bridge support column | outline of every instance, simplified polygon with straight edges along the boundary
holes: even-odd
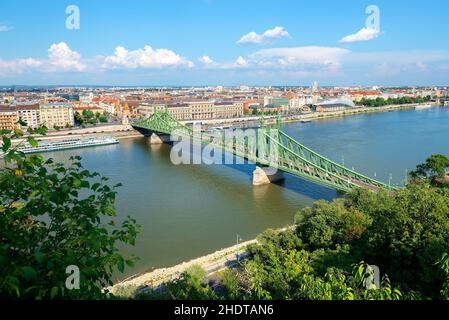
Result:
[[[270,167],[261,167],[257,166],[255,170],[253,171],[252,184],[255,186],[264,185],[283,180],[285,179],[283,172]]]
[[[150,137],[150,143],[153,144],[164,144],[162,143],[170,142],[170,136],[168,135],[159,135],[155,133],[152,133]]]

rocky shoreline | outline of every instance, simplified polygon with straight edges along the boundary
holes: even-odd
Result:
[[[134,275],[119,282],[111,287],[107,288],[109,292],[116,294],[125,291],[148,287],[149,288],[156,288],[166,282],[176,279],[185,271],[189,268],[195,265],[201,266],[208,274],[211,274],[222,270],[232,265],[237,263],[237,252],[241,259],[246,253],[246,247],[251,244],[257,243],[257,240],[249,240],[233,246],[218,250],[213,253],[193,259],[187,262],[183,262],[172,267],[155,269],[155,270]]]

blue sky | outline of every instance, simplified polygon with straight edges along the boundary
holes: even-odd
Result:
[[[174,0],[86,1],[82,0],[62,1],[49,0],[31,1],[1,1],[0,8],[0,85],[20,84],[37,85],[56,84],[144,85],[308,85],[315,79],[323,85],[449,85],[449,28],[446,24],[449,2],[445,0],[414,1],[410,0],[366,1],[352,0],[330,1]],[[72,30],[66,29],[66,7],[75,4],[80,10],[80,29]],[[366,7],[373,4],[379,8],[380,28],[366,26]]]

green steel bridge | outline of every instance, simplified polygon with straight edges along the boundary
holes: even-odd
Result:
[[[187,137],[190,141],[194,141],[220,148],[224,151],[264,167],[273,167],[306,180],[341,191],[346,192],[356,188],[366,188],[376,192],[381,189],[396,190],[394,186],[376,180],[359,173],[335,162],[313,151],[280,130],[280,120],[278,116],[275,127],[267,126],[262,116],[260,124],[254,139],[249,136],[226,138],[226,134],[217,135],[211,132],[203,131],[195,132],[194,128],[186,126],[175,119],[166,111],[154,112],[149,118],[132,123],[132,127],[145,135],[153,133],[160,136],[174,135]]]

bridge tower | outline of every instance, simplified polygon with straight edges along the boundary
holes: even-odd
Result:
[[[274,146],[266,137],[271,135],[277,139],[280,139],[279,133],[281,122],[280,114],[278,114],[276,118],[276,127],[274,128],[267,127],[265,120],[262,115],[260,122],[260,127],[259,131],[257,135],[258,139],[257,144],[257,152],[259,156],[261,152],[265,153],[270,153],[271,157],[273,150],[270,149]],[[278,169],[277,166],[266,166],[258,165],[252,174],[252,184],[255,186],[264,185],[281,181],[285,179],[283,172]],[[279,149],[274,151],[277,155],[275,159],[279,157]],[[260,135],[264,140],[260,142]],[[270,135],[272,130],[274,134]],[[279,148],[279,145],[276,145],[276,148]],[[258,148],[264,148],[263,151]]]

